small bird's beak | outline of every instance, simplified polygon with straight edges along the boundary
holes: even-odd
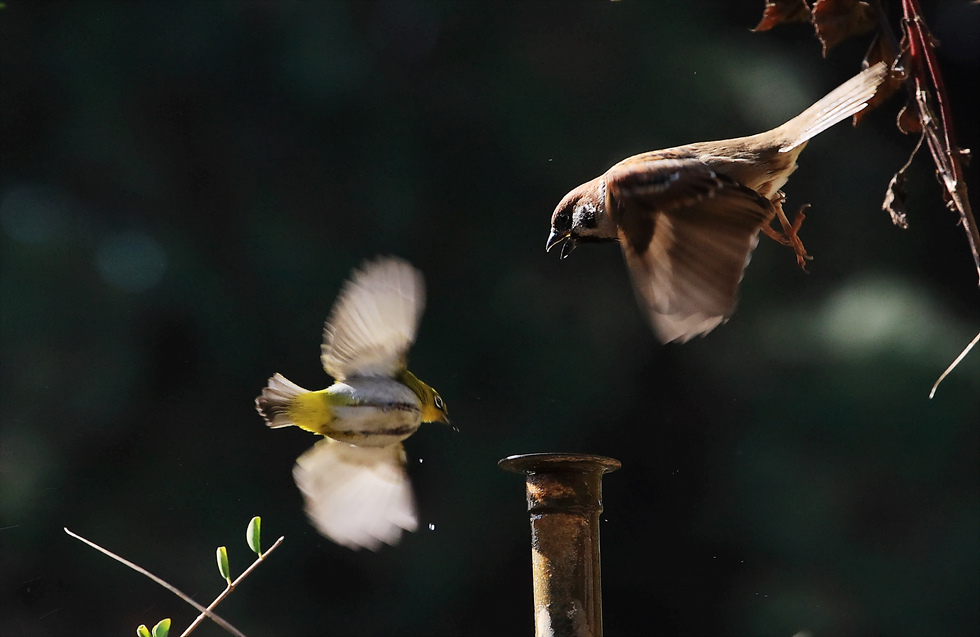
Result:
[[[558,232],[553,229],[548,238],[546,245],[546,251],[550,251],[555,245],[564,241],[560,258],[562,259],[566,258],[576,246],[576,242],[570,233],[559,234]]]

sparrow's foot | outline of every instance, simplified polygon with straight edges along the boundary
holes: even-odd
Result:
[[[812,260],[798,235],[799,230],[805,218],[803,211],[811,206],[805,203],[796,214],[791,224],[783,211],[782,206],[785,196],[780,192],[778,197],[772,202],[782,229],[782,233],[768,225],[763,227],[764,234],[782,244],[794,248],[799,266],[806,272],[806,262]]]

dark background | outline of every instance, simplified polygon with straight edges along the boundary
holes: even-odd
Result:
[[[740,308],[728,324],[684,346],[659,346],[638,310],[617,247],[583,246],[567,262],[543,251],[551,211],[565,192],[634,152],[761,131],[785,121],[858,70],[866,39],[845,43],[825,58],[805,24],[753,35],[763,2],[476,3],[340,2],[8,2],[0,14],[2,146],[0,188],[0,516],[0,635],[132,635],[137,625],[173,616],[175,635],[197,614],[170,593],[62,533],[68,527],[157,573],[205,604],[224,587],[214,567],[214,547],[228,545],[235,574],[251,561],[242,534],[251,515],[263,515],[266,545],[282,534],[286,542],[218,610],[248,635],[524,635],[532,633],[528,526],[522,480],[495,467],[502,456],[531,451],[585,451],[617,457],[624,467],[605,479],[602,567],[606,634],[963,635],[980,632],[980,354],[974,352],[929,401],[929,386],[980,327],[976,273],[955,214],[945,209],[927,153],[910,170],[910,230],[897,230],[880,209],[886,185],[915,142],[894,130],[895,99],[856,130],[843,124],[811,142],[787,188],[789,210],[812,203],[802,236],[815,259],[805,275],[790,250],[763,238],[745,277]],[[269,431],[254,411],[253,399],[273,371],[311,388],[328,384],[318,359],[321,326],[344,279],[363,259],[388,252],[407,258],[426,274],[430,298],[410,367],[445,396],[460,433],[428,425],[406,443],[421,508],[421,531],[378,553],[348,551],[318,536],[305,519],[290,467],[315,440],[302,430]],[[963,146],[977,148],[978,5],[950,2],[928,5]],[[207,623],[200,635],[225,634]]]

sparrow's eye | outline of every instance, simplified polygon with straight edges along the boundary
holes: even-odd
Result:
[[[567,211],[564,210],[555,215],[553,222],[553,227],[554,231],[560,234],[569,232],[571,229],[571,220]]]
[[[444,402],[442,398],[438,395],[435,395],[434,400],[435,407],[441,410],[445,409],[444,408]]]

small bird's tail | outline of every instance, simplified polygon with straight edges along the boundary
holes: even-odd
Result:
[[[277,428],[295,425],[289,410],[290,403],[301,394],[308,393],[307,390],[290,381],[277,372],[273,377],[269,378],[267,386],[255,400],[256,409],[265,420],[267,425],[272,428]]]
[[[779,127],[786,137],[786,143],[780,148],[780,152],[789,152],[805,143],[810,139],[832,126],[864,109],[888,75],[888,67],[884,62],[879,62],[850,79],[818,101],[799,115]]]

